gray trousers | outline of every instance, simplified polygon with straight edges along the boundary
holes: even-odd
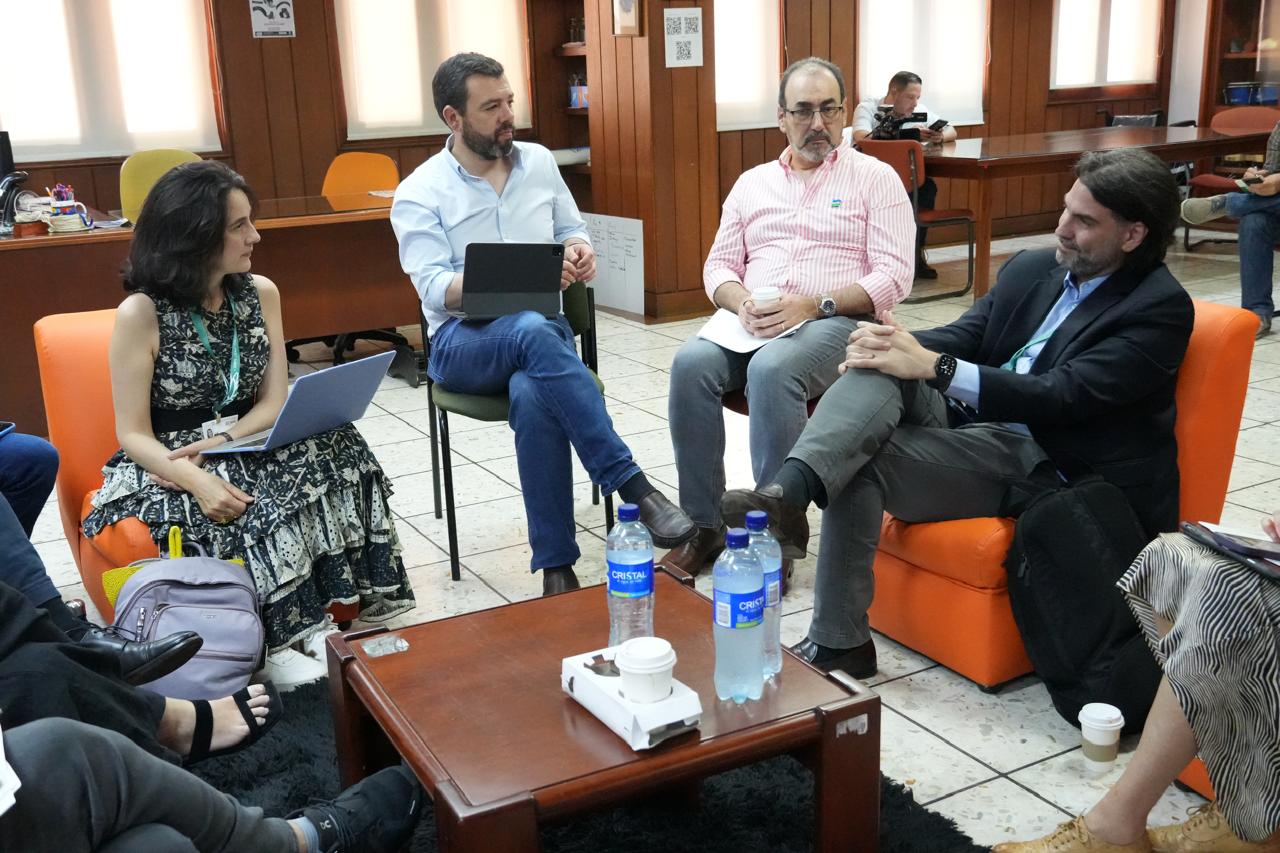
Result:
[[[721,400],[725,393],[745,388],[750,410],[749,423],[752,466],[757,486],[771,481],[808,422],[807,401],[823,393],[834,381],[845,354],[848,338],[860,318],[832,317],[807,323],[792,335],[772,341],[754,353],[736,353],[695,335],[681,347],[672,363],[669,399],[669,422],[675,454],[681,507],[699,527],[718,527],[721,523],[719,501],[725,490],[724,452],[726,442]]]
[[[867,368],[847,373],[826,392],[790,456],[804,462],[821,478],[827,494],[818,549],[814,612],[808,635],[814,642],[833,648],[852,648],[870,639],[867,611],[874,595],[873,565],[885,510],[907,523],[993,516],[1017,516],[1033,498],[1062,484],[1050,459],[1031,437],[999,424],[976,424],[949,429],[944,396],[920,382],[898,380]]]
[[[58,853],[180,853],[215,851],[294,853],[298,849],[294,832],[284,819],[264,818],[261,809],[244,807],[185,770],[150,755],[119,734],[67,719],[49,718],[3,732],[5,757],[22,781],[14,806],[0,817],[0,850]]]

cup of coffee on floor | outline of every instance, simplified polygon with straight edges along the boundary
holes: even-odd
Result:
[[[1120,732],[1124,724],[1124,719],[1120,710],[1112,705],[1101,703],[1090,703],[1083,706],[1078,716],[1081,727],[1082,747],[1087,769],[1093,774],[1100,775],[1111,769],[1117,756]]]
[[[620,645],[614,661],[621,677],[621,693],[628,701],[640,703],[658,702],[672,694],[672,675],[677,656],[668,640],[655,637],[635,637]]]
[[[781,293],[777,287],[769,286],[757,288],[751,291],[750,298],[754,306],[758,309],[768,307],[779,301]]]

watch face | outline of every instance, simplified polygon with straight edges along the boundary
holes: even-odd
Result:
[[[823,314],[829,316],[834,315],[836,308],[836,304],[834,298],[830,297],[826,297],[821,300],[819,307]]]

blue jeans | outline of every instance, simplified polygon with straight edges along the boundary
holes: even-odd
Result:
[[[40,605],[59,595],[56,588],[46,573],[43,564],[8,501],[0,497],[0,580],[18,590],[34,605]]]
[[[0,438],[0,493],[9,503],[26,533],[29,537],[38,517],[54,486],[59,462],[57,451],[49,442],[37,437],[15,432],[10,432]]]
[[[522,312],[486,322],[447,321],[432,335],[428,370],[432,380],[457,393],[488,395],[506,393],[510,398],[509,424],[515,435],[515,447],[529,530],[533,569],[575,564],[579,556],[573,507],[570,445],[593,480],[606,493],[613,492],[640,471],[625,443],[616,435],[595,380],[576,352],[572,330],[563,315],[552,320],[534,312]]]
[[[1239,236],[1238,249],[1241,267],[1241,306],[1266,319],[1274,314],[1273,288],[1274,246],[1280,238],[1280,195],[1260,196],[1247,193],[1229,193],[1226,208],[1229,215],[1239,220]]]

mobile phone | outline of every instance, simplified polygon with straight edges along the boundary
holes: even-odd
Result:
[[[1251,556],[1274,560],[1280,560],[1280,544],[1266,539],[1229,534],[1218,531],[1211,531],[1212,536],[1222,545],[1230,550]]]
[[[1280,581],[1280,568],[1265,560],[1237,551],[1222,544],[1217,537],[1224,534],[1216,534],[1198,523],[1190,522],[1183,522],[1180,526],[1181,531],[1189,537],[1216,552],[1236,561],[1260,574],[1273,580]],[[1236,540],[1241,537],[1229,537]]]
[[[1235,182],[1239,189],[1247,191],[1248,187],[1254,185],[1259,184],[1265,179],[1261,176],[1253,176],[1237,179]]]
[[[4,421],[0,421],[0,438],[14,429],[15,424],[12,422]]]
[[[936,132],[942,130],[948,123],[948,121],[944,119],[938,119],[929,125],[929,129]]]

